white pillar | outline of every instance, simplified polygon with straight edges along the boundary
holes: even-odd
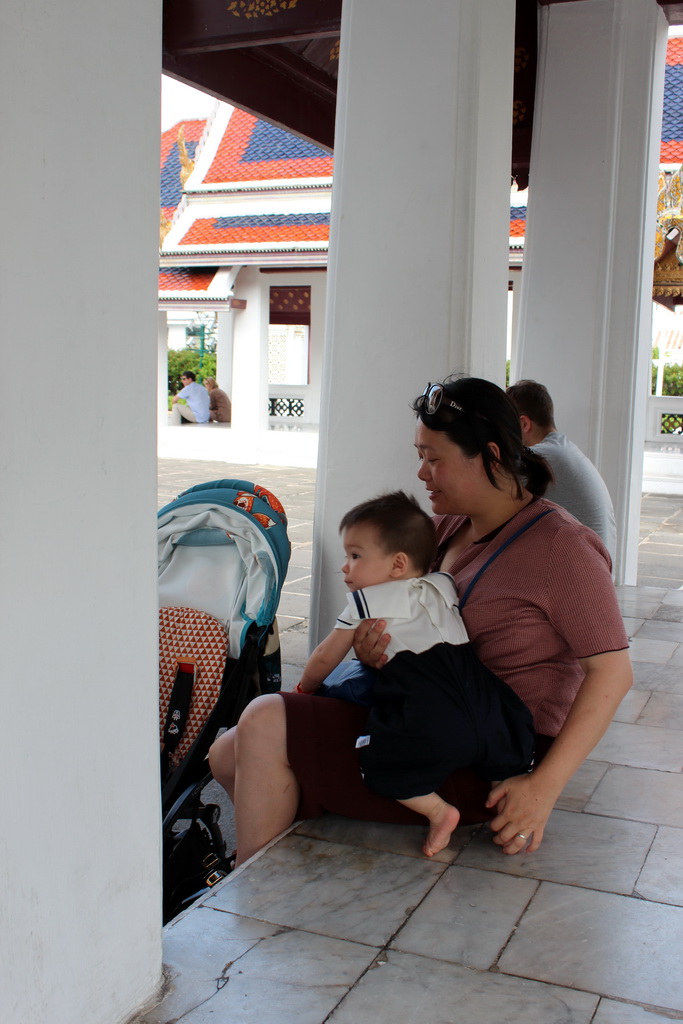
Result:
[[[506,0],[426,0],[418,5],[410,0],[345,0],[343,9],[331,229],[326,345],[316,517],[312,639],[331,627],[340,601],[338,520],[349,506],[381,490],[403,486],[421,494],[413,449],[413,419],[408,405],[427,383],[454,371],[467,371],[504,384],[509,224],[511,118],[514,44],[514,4]]]
[[[510,359],[510,383],[514,379],[512,375],[515,368],[516,356],[515,345],[518,332],[517,328],[520,290],[522,272],[520,268],[511,268],[509,272],[508,313],[507,336],[511,346]]]
[[[327,272],[316,271],[310,275],[311,287],[311,313],[309,343],[309,388],[307,400],[306,421],[312,424],[319,424],[321,412],[321,395],[323,366],[325,346],[326,298]]]
[[[158,429],[165,429],[168,425],[168,340],[169,330],[166,312],[162,310],[158,312],[157,325],[157,356],[158,360],[157,383],[157,413]]]
[[[216,377],[218,387],[225,391],[227,395],[231,398],[233,387],[232,381],[233,365],[233,333],[235,312],[227,310],[222,310],[217,313]]]
[[[64,0],[54,9],[20,0],[3,8],[0,42],[0,138],[11,141],[14,158],[4,166],[5,202],[0,237],[0,309],[2,360],[6,373],[0,412],[3,499],[0,562],[3,583],[0,616],[2,739],[0,746],[0,842],[1,886],[0,1021],[120,1024],[155,994],[161,972],[156,556],[157,279],[161,2]],[[39,260],[52,239],[60,254],[42,274]],[[27,381],[23,367],[28,351],[39,370]],[[121,177],[126,153],[134,154],[135,173]],[[119,196],[114,216],[102,216],[112,196]]]
[[[650,353],[650,323],[654,225],[667,22],[660,7],[640,0],[584,0],[542,8],[538,79],[524,263],[518,327],[518,377],[536,378],[547,386],[555,402],[558,428],[566,433],[591,457],[606,481],[615,506],[619,535],[617,579],[631,583],[636,580],[638,531]]]
[[[266,276],[260,274],[257,267],[247,267],[240,272],[239,297],[247,301],[246,309],[234,312],[232,404],[232,440],[244,453],[255,452],[248,460],[256,459],[260,434],[268,430],[268,373],[267,364],[269,309],[269,294]]]

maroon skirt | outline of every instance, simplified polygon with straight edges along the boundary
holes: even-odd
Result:
[[[287,750],[289,763],[300,785],[300,799],[296,818],[316,818],[327,812],[354,819],[397,824],[424,824],[425,818],[391,798],[375,795],[363,782],[355,741],[364,731],[370,708],[333,698],[292,693],[280,693],[285,703],[287,723]],[[485,806],[492,784],[478,776],[471,768],[454,771],[438,791],[444,800],[458,808],[463,825],[483,822],[495,817],[495,811]],[[551,738],[539,735],[537,739],[536,762],[546,753],[552,742]]]

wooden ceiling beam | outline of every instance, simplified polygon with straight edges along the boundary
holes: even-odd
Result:
[[[668,2],[668,0],[657,0],[658,4],[664,9],[664,12],[670,25],[683,25],[683,3],[679,2]]]
[[[275,0],[273,7],[266,12],[258,10],[258,5],[245,0],[165,0],[163,7],[163,47],[165,51],[178,55],[218,51],[319,38],[339,36],[341,26],[341,0],[310,0],[294,5],[288,0]]]
[[[330,152],[333,148],[336,99],[336,82],[314,66],[282,47],[258,47],[226,52],[215,51],[193,54],[175,55],[164,52],[163,71],[172,77],[205,91],[303,138]]]

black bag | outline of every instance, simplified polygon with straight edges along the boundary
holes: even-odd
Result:
[[[198,804],[194,808],[188,827],[171,833],[165,843],[164,855],[163,912],[163,924],[167,923],[228,874],[234,866],[232,857],[226,857],[225,843],[218,825],[220,809],[216,804]]]

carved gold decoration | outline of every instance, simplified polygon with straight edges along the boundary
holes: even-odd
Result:
[[[180,180],[181,186],[183,189],[187,181],[195,166],[194,162],[189,156],[185,141],[183,128],[181,127],[178,132],[177,136],[179,156],[181,166],[180,171]]]
[[[525,118],[527,111],[526,105],[521,100],[515,100],[513,103],[513,125],[515,126],[521,123]]]
[[[676,242],[676,257],[679,263],[683,264],[683,189],[682,168],[678,169],[672,173],[660,172],[658,186],[657,219],[655,245],[655,260],[659,259],[663,252],[667,241]]]
[[[527,49],[524,47],[518,47],[515,49],[514,60],[514,69],[515,73],[525,69],[529,62],[529,55]]]
[[[683,266],[679,261],[676,251],[672,249],[668,254],[655,264],[653,284],[653,295],[677,297],[683,295]]]
[[[298,0],[231,0],[227,8],[228,12],[232,13],[235,17],[244,17],[248,19],[257,19],[263,17],[269,17],[279,12],[291,9],[297,6]]]
[[[336,40],[336,41],[329,53],[329,61],[334,62],[339,60],[340,46],[340,40]]]

